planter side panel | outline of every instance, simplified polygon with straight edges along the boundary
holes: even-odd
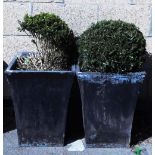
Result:
[[[34,75],[30,76],[22,76],[18,75],[16,76],[12,76],[8,77],[10,82],[15,111],[16,117],[16,121],[18,134],[19,144],[23,146],[54,146],[54,145],[58,146],[62,146],[64,142],[66,118],[68,105],[73,78],[73,75],[64,76],[62,75],[58,76],[52,75],[48,75],[47,77]]]
[[[122,82],[116,81],[118,82],[113,83],[110,78],[108,80],[107,76],[97,77],[97,81],[90,75],[89,79],[82,78],[80,75],[79,82],[83,107],[84,124],[86,139],[86,143],[88,147],[126,147],[129,145],[131,133],[132,123],[135,108],[139,90],[139,83],[132,83],[126,81]]]

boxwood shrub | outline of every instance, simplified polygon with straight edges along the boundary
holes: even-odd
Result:
[[[115,21],[113,20],[106,21],[100,21],[95,24],[94,24],[84,32],[83,33],[80,37],[79,42],[79,51],[80,55],[79,59],[79,63],[81,70],[81,71],[90,72],[104,72],[123,73],[139,71],[143,65],[144,61],[145,61],[146,51],[146,42],[142,33],[134,24],[127,23],[120,20]]]
[[[33,37],[32,42],[36,45],[37,49],[37,51],[43,53],[44,55],[48,53],[47,58],[50,54],[50,64],[54,65],[58,65],[60,69],[61,64],[58,63],[66,64],[67,68],[66,69],[71,67],[72,64],[76,64],[78,55],[77,51],[76,38],[73,33],[73,32],[64,21],[57,16],[51,13],[41,13],[33,16],[29,16],[27,13],[24,17],[23,21],[18,21],[20,26],[18,29],[20,31],[24,31],[27,35],[31,35]],[[57,66],[50,67],[52,68],[56,68],[57,70]],[[64,66],[62,66],[62,69],[64,69]],[[65,61],[65,63],[61,62]]]

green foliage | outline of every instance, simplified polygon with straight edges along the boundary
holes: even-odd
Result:
[[[79,64],[81,68],[81,71],[100,72],[107,72],[122,73],[138,71],[140,70],[145,60],[146,54],[146,42],[143,36],[143,35],[135,25],[118,20],[119,21],[108,20],[110,21],[101,21],[96,23],[98,24],[94,24],[81,35],[79,41],[79,51],[80,55],[79,60]]]
[[[137,155],[141,155],[142,149],[143,148],[137,147],[134,149],[134,153]]]
[[[26,14],[23,21],[18,21],[20,26],[18,29],[19,31],[23,31],[27,34],[32,36],[34,39],[31,41],[36,45],[38,52],[49,53],[49,51],[53,52],[61,51],[62,51],[64,56],[68,59],[64,59],[65,62],[66,60],[68,65],[70,68],[72,64],[76,64],[77,62],[78,53],[77,52],[76,39],[74,35],[72,30],[70,30],[67,24],[57,16],[53,14],[49,13],[42,13],[32,16],[30,16]],[[56,54],[54,52],[52,56],[56,56],[58,58]],[[59,50],[54,50],[57,49]],[[53,64],[54,66],[54,61]]]

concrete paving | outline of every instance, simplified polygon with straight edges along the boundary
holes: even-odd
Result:
[[[3,135],[3,149],[4,155],[134,155],[134,154],[131,150],[131,148],[85,148],[84,139],[80,139],[63,147],[19,147],[18,144],[17,134],[17,130],[13,130]],[[144,150],[141,155],[149,155],[153,154],[151,152],[152,148],[151,144],[149,144],[143,143],[138,146],[141,146],[143,149]]]

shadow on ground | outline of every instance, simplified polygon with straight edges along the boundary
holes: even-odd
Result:
[[[75,77],[71,92],[71,94],[68,110],[67,122],[66,126],[66,130],[65,145],[74,141],[78,139],[80,139],[84,137],[83,119],[82,116],[82,105],[81,101],[80,92],[77,79]]]
[[[12,130],[16,128],[15,118],[13,106],[12,101],[10,95],[9,86],[6,79],[6,74],[5,76],[4,72],[6,69],[8,65],[7,64],[4,60],[3,62],[3,132],[6,132]]]
[[[135,144],[140,141],[142,141],[152,136],[152,55],[148,54],[147,53],[147,57],[146,62],[144,66],[144,69],[146,73],[146,77],[142,86],[139,96],[135,112],[133,123],[132,134],[131,141],[131,145]]]
[[[14,112],[13,105],[11,100],[4,100],[3,103],[3,132],[6,132],[16,129],[16,125]]]

